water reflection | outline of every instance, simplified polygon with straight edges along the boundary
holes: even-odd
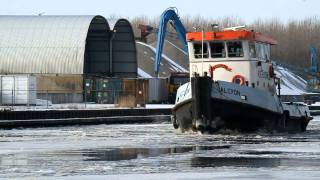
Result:
[[[83,150],[75,152],[70,152],[72,151],[61,153],[59,153],[60,155],[65,154],[71,155],[72,154],[80,154],[85,157],[86,162],[87,161],[118,161],[125,160],[138,159],[151,157],[155,157],[163,155],[174,154],[181,154],[193,151],[203,151],[219,149],[223,149],[230,148],[230,146],[226,145],[224,146],[189,146],[181,147],[159,148],[127,148],[105,149],[95,149]]]
[[[88,157],[87,161],[119,161],[124,160],[139,159],[149,157],[154,157],[159,156],[165,154],[181,153],[185,153],[193,150],[193,147],[182,147],[178,148],[130,148],[103,150],[105,149],[98,149],[85,152],[81,155]]]
[[[287,153],[289,152],[275,151],[244,151],[246,152],[242,152],[241,154],[256,155],[278,155],[282,154]]]
[[[192,158],[191,163],[192,167],[220,167],[225,166],[244,167],[257,167],[255,168],[262,167],[276,167],[280,165],[280,159],[278,158],[258,158],[238,157],[196,157]]]
[[[281,166],[298,167],[315,167],[320,166],[320,160],[318,159],[300,159],[278,158],[256,157],[194,157],[191,161],[191,166],[194,167],[222,167],[226,166],[237,167],[248,167],[252,168],[269,167],[277,167]]]

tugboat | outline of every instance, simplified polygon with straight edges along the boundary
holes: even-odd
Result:
[[[272,45],[276,45],[277,41],[258,32],[246,30],[245,27],[234,27],[217,31],[201,32],[193,32],[187,33],[186,38],[188,43],[190,70],[190,82],[183,85],[178,89],[174,108],[171,120],[175,128],[181,130],[182,132],[190,130],[204,132],[216,132],[224,130],[236,130],[242,132],[252,132],[260,130],[266,130],[269,132],[304,132],[310,120],[312,120],[308,106],[301,103],[281,102],[280,97],[280,80],[274,72],[273,64],[270,55]]]

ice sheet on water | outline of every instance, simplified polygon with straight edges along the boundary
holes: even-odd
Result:
[[[296,172],[292,174],[300,179],[306,170],[314,175],[318,175],[320,164],[320,122],[315,120],[307,133],[295,134],[242,134],[238,133],[205,135],[193,133],[177,133],[170,124],[110,125],[64,127],[54,128],[20,129],[0,131],[0,152],[4,152],[0,158],[1,167],[0,177],[16,177],[51,176],[58,177],[62,174],[64,178],[91,178],[100,177],[110,179],[114,177],[135,178],[149,174],[147,177],[158,178],[187,176],[194,177],[207,177],[206,172],[213,177],[229,178],[234,177],[251,177],[259,179],[263,173],[255,171],[262,168],[268,174],[275,177],[283,177],[275,171],[281,167],[281,171]],[[14,164],[20,162],[19,166],[11,166],[7,163]],[[246,175],[242,175],[243,171],[252,172]],[[17,168],[14,172],[10,170]]]
[[[221,168],[214,171],[208,172],[201,172],[204,170],[198,170],[198,172],[187,172],[165,173],[139,174],[135,173],[136,174],[97,175],[84,175],[62,176],[49,177],[41,178],[42,177],[36,179],[61,180],[79,180],[77,179],[90,180],[94,179],[97,180],[106,180],[104,179],[113,180],[117,180],[121,179],[126,180],[151,180],[149,179],[156,180],[171,180],[194,179],[207,179],[205,180],[214,179],[221,179],[225,180],[236,179],[289,179],[293,180],[310,179],[316,179],[320,176],[320,172],[314,171],[300,171],[298,172],[293,170],[273,169],[240,169],[230,170]]]

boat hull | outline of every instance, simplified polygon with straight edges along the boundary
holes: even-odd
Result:
[[[307,115],[290,116],[290,113],[282,109],[281,102],[276,99],[274,104],[280,107],[266,106],[267,102],[266,101],[274,101],[274,96],[270,95],[265,95],[265,100],[260,107],[258,102],[252,103],[248,102],[248,99],[252,99],[255,95],[261,93],[253,88],[249,89],[235,87],[241,96],[245,96],[247,99],[241,101],[231,97],[225,97],[229,95],[227,94],[220,95],[224,92],[217,92],[215,87],[217,84],[212,81],[204,80],[192,80],[192,87],[189,87],[193,92],[186,91],[181,93],[184,95],[188,93],[187,97],[180,101],[174,106],[173,111],[172,122],[175,128],[180,129],[182,132],[191,130],[205,132],[203,131],[215,132],[229,130],[236,130],[242,132],[251,132],[261,130],[271,132],[304,132],[311,118]],[[222,88],[222,82],[218,87]],[[248,95],[244,93],[248,91]],[[294,108],[298,108],[295,105]],[[182,98],[181,94],[179,97]]]
[[[192,118],[192,100],[188,101],[177,106],[173,110],[172,122],[175,128],[183,132],[193,130],[191,131],[210,132],[221,132],[231,130],[235,130],[241,132],[253,132],[257,131],[278,132],[304,132],[310,120],[311,119],[305,118],[291,118],[285,115],[284,115],[245,105],[240,105],[236,103],[232,103],[215,99],[211,99],[211,104],[216,104],[211,107],[211,115],[212,119],[196,119],[196,120]]]

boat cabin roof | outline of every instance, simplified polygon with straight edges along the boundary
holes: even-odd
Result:
[[[260,33],[252,31],[244,30],[224,30],[226,31],[222,31],[214,32],[213,31],[205,32],[202,36],[202,32],[193,32],[187,33],[186,37],[187,41],[203,41],[201,40],[208,41],[221,41],[240,40],[248,40],[265,43],[273,45],[277,45],[277,41],[270,37],[263,35]]]

